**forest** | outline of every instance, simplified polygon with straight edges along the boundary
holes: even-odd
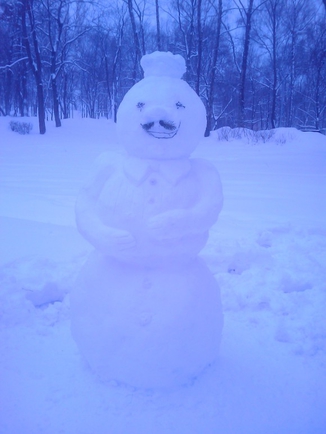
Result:
[[[41,135],[46,132],[46,120],[53,121],[58,128],[77,111],[84,117],[98,118],[103,117],[115,119],[118,106],[127,90],[143,76],[139,61],[142,55],[157,50],[170,51],[185,57],[187,72],[184,77],[201,97],[207,109],[207,135],[213,130],[223,126],[244,127],[256,130],[280,127],[295,127],[302,130],[326,132],[326,0],[0,0],[0,116],[37,116]]]

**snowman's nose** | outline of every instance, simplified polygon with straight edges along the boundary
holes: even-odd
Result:
[[[170,117],[169,112],[170,114],[170,112],[169,108],[164,106],[158,105],[149,105],[145,107],[144,108],[142,112],[143,118],[143,119],[149,122],[150,121],[157,121],[161,119],[165,119]]]

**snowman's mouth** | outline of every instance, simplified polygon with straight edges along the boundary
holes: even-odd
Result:
[[[172,121],[167,121],[161,120],[159,121],[154,121],[143,124],[141,124],[142,128],[149,134],[155,138],[162,139],[171,139],[177,134],[180,127],[180,122],[178,126]]]

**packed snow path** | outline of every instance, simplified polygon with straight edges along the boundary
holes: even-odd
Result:
[[[0,370],[0,433],[21,434],[107,434],[323,434],[326,430],[325,404],[326,400],[326,326],[325,322],[326,300],[326,137],[317,134],[285,129],[277,131],[266,143],[242,135],[242,139],[232,138],[230,132],[220,132],[205,140],[195,153],[217,164],[224,185],[225,203],[219,221],[213,229],[207,246],[202,253],[221,286],[225,317],[225,323],[219,364],[199,377],[195,383],[184,388],[168,391],[136,390],[112,383],[99,383],[82,361],[71,337],[69,326],[69,293],[75,277],[90,249],[75,230],[73,208],[76,195],[90,165],[96,156],[108,148],[119,152],[114,145],[114,124],[103,120],[68,120],[60,130],[49,127],[46,136],[38,135],[35,128],[30,135],[21,136],[8,130],[9,119],[0,117],[1,157],[1,215]]]

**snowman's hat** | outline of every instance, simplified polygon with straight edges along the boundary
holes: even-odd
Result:
[[[181,78],[186,71],[186,67],[184,58],[180,55],[177,54],[175,55],[170,52],[155,51],[155,52],[143,56],[140,61],[142,68],[144,71],[144,78],[152,76],[160,77],[161,76],[166,76],[174,78]]]

